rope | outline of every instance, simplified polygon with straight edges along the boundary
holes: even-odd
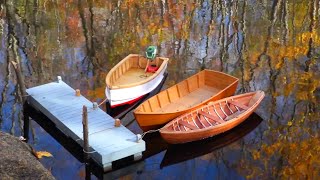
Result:
[[[141,137],[136,140],[139,141],[145,136],[145,135],[149,133],[153,133],[161,130],[159,129],[155,129],[157,130],[150,130],[145,132],[141,134]]]
[[[96,153],[98,151],[92,151],[88,152],[83,149],[83,152],[89,154]]]
[[[98,107],[99,107],[109,99],[105,98],[99,105],[98,103]]]
[[[105,98],[102,102],[98,104],[96,108],[91,107],[87,107],[88,109],[87,113],[93,112],[94,111],[102,105],[109,99]]]

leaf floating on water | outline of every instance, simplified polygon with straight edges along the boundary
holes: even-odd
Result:
[[[37,151],[34,153],[37,158],[40,159],[43,157],[52,157],[52,154],[46,151]]]

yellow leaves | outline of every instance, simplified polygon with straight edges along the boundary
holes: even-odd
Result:
[[[249,168],[252,169],[248,171],[246,177],[250,179],[251,178],[257,178],[263,176],[265,170],[270,170],[277,173],[277,176],[287,179],[289,177],[295,177],[299,179],[307,177],[317,177],[318,174],[316,173],[320,171],[320,152],[319,154],[320,146],[320,139],[317,137],[311,137],[304,140],[300,140],[296,141],[293,137],[289,139],[285,138],[281,138],[277,139],[274,143],[269,145],[265,144],[262,144],[259,150],[253,150],[252,155],[253,159],[260,162],[264,165],[263,169],[257,169],[256,166]],[[270,159],[277,159],[280,158],[284,162],[282,167],[279,169],[272,167],[273,163],[270,163]],[[292,132],[298,136],[298,132]]]
[[[256,150],[255,149],[252,153],[253,159],[255,160],[260,159],[260,152]]]
[[[278,62],[275,66],[275,69],[279,69],[282,68],[283,64],[283,63],[280,62],[282,61]]]
[[[304,32],[304,34],[303,32],[299,38],[298,38],[301,42],[305,43],[309,43],[310,38],[312,38],[312,41],[315,43],[319,43],[320,41],[319,34],[318,36],[317,32]]]
[[[317,87],[317,85],[318,81],[313,78],[313,74],[309,72],[305,72],[307,73],[300,73],[298,78],[297,79],[296,86],[297,86],[299,91],[298,91],[296,95],[298,100],[309,100],[312,98],[310,98],[313,93],[313,92]]]
[[[105,87],[100,87],[90,90],[87,91],[87,95],[90,99],[103,98],[105,97]]]
[[[43,157],[52,157],[52,154],[46,151],[33,151],[33,154],[39,159],[41,159]]]
[[[293,121],[288,121],[287,125],[290,127],[291,127],[293,123],[291,122]]]
[[[141,37],[140,44],[142,47],[145,47],[150,44],[150,40],[149,40],[148,36],[144,36],[142,39]]]
[[[53,157],[53,156],[50,152],[44,151],[37,151],[30,146],[31,148],[31,152],[37,159],[41,159],[43,157]]]

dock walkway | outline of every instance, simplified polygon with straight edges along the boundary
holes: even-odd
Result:
[[[112,169],[112,162],[126,157],[133,156],[135,161],[142,157],[142,152],[145,151],[145,142],[142,140],[136,142],[137,136],[134,134],[124,126],[116,127],[114,126],[115,120],[105,112],[99,108],[93,109],[93,103],[81,95],[77,97],[75,91],[58,77],[58,81],[27,89],[28,96],[27,101],[31,106],[40,111],[50,119],[65,135],[70,137],[81,146],[83,147],[82,111],[83,105],[88,106],[88,126],[89,132],[90,158],[102,166],[106,171]]]

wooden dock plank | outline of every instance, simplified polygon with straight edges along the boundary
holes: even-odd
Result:
[[[114,127],[114,119],[99,108],[93,109],[91,102],[82,96],[75,96],[75,90],[62,81],[59,81],[27,89],[28,97],[28,102],[34,107],[39,110],[44,114],[52,121],[56,124],[56,126],[75,141],[82,145],[83,141],[82,118],[82,106],[87,105],[88,109],[89,145],[94,153],[90,153],[90,156],[97,162],[102,165],[110,166],[110,163],[116,160],[133,155],[141,153],[145,150],[145,142],[142,140],[136,143],[136,135],[123,126],[118,127]]]

